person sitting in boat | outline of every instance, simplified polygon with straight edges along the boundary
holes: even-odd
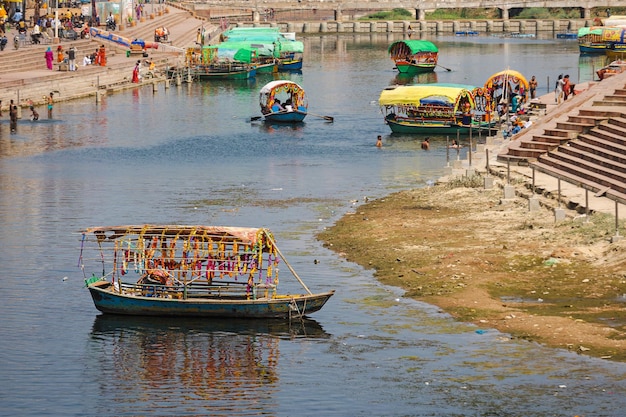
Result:
[[[285,103],[284,109],[289,112],[292,112],[293,110],[292,100],[291,99],[287,99]]]
[[[274,103],[271,108],[272,111],[275,112],[279,112],[284,111],[284,109],[279,99],[275,99]]]
[[[147,275],[140,279],[140,283],[159,283],[163,285],[171,286],[173,283],[172,276],[166,270],[159,266],[152,269],[148,269]]]

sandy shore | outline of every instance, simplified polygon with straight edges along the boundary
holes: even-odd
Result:
[[[473,179],[461,178],[433,187],[402,192],[365,204],[342,218],[337,224],[318,236],[331,248],[349,260],[369,269],[375,269],[375,276],[384,283],[403,288],[406,296],[435,305],[459,319],[484,328],[494,328],[511,335],[557,348],[575,350],[583,354],[626,362],[626,312],[624,305],[626,290],[625,258],[626,241],[611,243],[614,220],[609,214],[597,213],[587,218],[575,212],[568,212],[570,220],[555,224],[552,208],[547,205],[537,212],[530,212],[525,198],[503,200],[500,187],[484,190],[480,176]],[[522,195],[525,191],[525,181],[521,178],[516,186]]]

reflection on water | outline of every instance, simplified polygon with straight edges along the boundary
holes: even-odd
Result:
[[[421,84],[438,83],[438,74],[435,72],[427,72],[429,73],[424,73],[412,75],[404,73],[398,73],[391,82],[390,84],[405,85]]]
[[[604,54],[598,55],[580,55],[579,59],[579,63],[578,67],[579,73],[578,79],[586,81],[598,80],[598,77],[596,73],[599,69],[605,66],[610,63],[610,59]]]
[[[87,348],[93,359],[85,372],[95,372],[103,382],[102,391],[115,390],[118,403],[126,403],[128,410],[120,409],[121,413],[143,414],[173,407],[178,410],[193,409],[195,415],[203,409],[208,415],[214,410],[246,410],[246,414],[262,414],[264,410],[276,409],[278,401],[275,397],[279,383],[280,340],[330,338],[318,322],[306,319],[291,322],[264,320],[245,320],[167,319],[102,315],[96,317]],[[144,394],[136,397],[132,386],[142,387]]]

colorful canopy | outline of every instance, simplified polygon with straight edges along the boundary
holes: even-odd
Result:
[[[483,87],[489,88],[493,88],[494,85],[501,84],[507,82],[516,85],[518,84],[528,91],[529,87],[528,81],[526,79],[522,74],[516,71],[512,70],[505,70],[492,75],[485,83]]]
[[[260,91],[260,105],[266,105],[274,103],[274,96],[277,94],[283,93],[287,95],[291,98],[293,105],[297,107],[304,106],[306,107],[305,98],[305,92],[303,88],[295,82],[287,80],[275,80],[277,81],[272,81],[263,86]]]
[[[578,30],[578,38],[584,37],[588,35],[594,35],[598,36],[600,41],[605,42],[626,43],[626,28],[621,26],[604,26],[600,27],[596,26],[594,27],[583,27]]]
[[[448,107],[452,111],[457,111],[462,100],[468,103],[472,109],[476,107],[475,99],[471,91],[477,87],[467,85],[436,83],[434,84],[429,84],[406,86],[395,86],[389,87],[382,91],[379,100],[379,106],[386,107],[410,108],[424,106],[431,106]]]
[[[406,86],[395,86],[389,87],[382,91],[379,100],[379,105],[384,106],[412,105],[417,106],[438,102],[444,105],[454,105],[461,96],[468,96],[470,99],[470,104],[474,105],[474,100],[471,91],[476,87],[467,85],[453,84],[436,83],[434,84],[429,84]]]

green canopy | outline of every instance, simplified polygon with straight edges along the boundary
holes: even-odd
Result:
[[[430,41],[424,40],[403,40],[399,41],[396,41],[391,44],[388,49],[388,52],[393,55],[397,55],[400,50],[402,50],[406,52],[410,52],[411,55],[422,52],[438,53],[438,49],[436,45]]]
[[[256,56],[256,51],[251,48],[246,48],[244,47],[236,49],[224,48],[220,48],[220,45],[211,45],[209,46],[203,46],[203,56],[205,57],[205,61],[210,61],[212,56],[213,57],[217,56],[218,59],[231,59],[237,61],[248,63],[251,63]]]
[[[586,35],[592,34],[597,35],[602,35],[603,31],[603,27],[583,27],[578,30],[578,37],[582,37]]]
[[[253,49],[256,51],[257,56],[270,57],[277,57],[278,53],[276,45],[272,43],[264,42],[242,41],[227,41],[221,43],[217,45],[219,50],[238,50],[242,48]]]

